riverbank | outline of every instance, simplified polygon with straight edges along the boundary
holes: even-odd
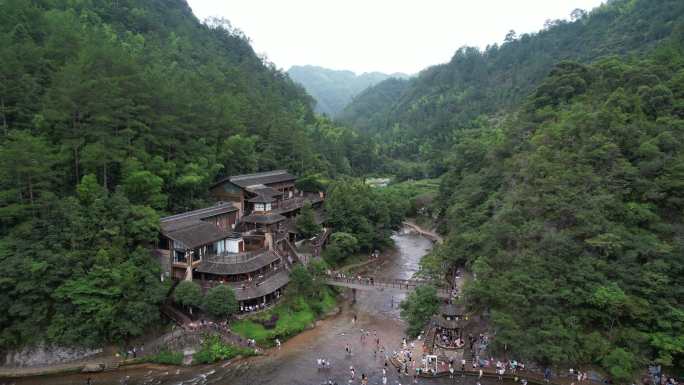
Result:
[[[346,383],[350,366],[354,366],[358,374],[365,373],[375,379],[370,383],[376,383],[384,360],[379,353],[373,354],[373,343],[360,341],[361,330],[376,331],[387,352],[395,348],[404,336],[405,325],[399,316],[398,304],[403,298],[403,294],[391,294],[387,292],[365,291],[357,293],[357,302],[352,305],[347,292],[341,293],[340,312],[315,322],[315,327],[298,334],[283,343],[280,349],[276,347],[267,350],[260,356],[213,364],[188,367],[150,366],[123,366],[119,370],[92,374],[79,373],[15,379],[11,382],[20,385],[68,385],[85,383],[87,378],[91,377],[94,385],[140,385],[153,383],[160,385],[195,384],[240,385],[271,384],[320,384],[329,377],[340,383]],[[379,278],[410,278],[418,270],[420,259],[432,248],[433,242],[413,231],[403,231],[394,235],[395,249],[383,256],[378,264],[369,266]],[[319,371],[316,365],[317,358],[325,358],[333,363],[331,370]],[[345,355],[345,344],[352,346],[354,352],[352,356]],[[396,376],[392,375],[389,383],[395,383]]]

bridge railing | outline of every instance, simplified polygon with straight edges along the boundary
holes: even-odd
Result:
[[[329,276],[325,278],[327,281],[343,283],[364,285],[367,286],[389,286],[399,288],[414,288],[421,285],[430,283],[426,280],[406,279],[386,279],[370,277],[347,277]]]
[[[380,279],[372,277],[352,277],[332,275],[328,275],[325,279],[326,282],[332,285],[345,286],[359,285],[379,289],[388,288],[404,290],[410,290],[414,289],[418,286],[431,283],[430,281],[418,279]],[[447,289],[438,287],[437,289],[439,297],[450,298],[450,291]]]

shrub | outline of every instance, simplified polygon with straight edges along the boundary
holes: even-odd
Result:
[[[182,352],[167,351],[165,350],[151,356],[145,357],[145,361],[155,363],[169,365],[182,365],[184,356]]]
[[[182,306],[189,307],[187,308],[195,307],[199,307],[202,302],[202,295],[200,286],[196,282],[190,281],[181,281],[175,289],[173,294],[175,302]]]
[[[207,293],[204,299],[204,310],[215,318],[226,318],[233,314],[237,311],[238,304],[233,289],[226,285],[219,285],[210,289]]]
[[[199,351],[193,355],[193,364],[204,364],[213,363],[218,361],[231,359],[237,356],[252,356],[257,354],[254,349],[249,348],[245,348],[223,343],[218,336],[212,335],[204,341]]]

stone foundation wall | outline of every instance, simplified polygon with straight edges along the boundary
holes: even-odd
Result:
[[[25,347],[20,350],[12,351],[6,353],[2,362],[2,366],[6,368],[35,367],[65,363],[80,360],[97,354],[102,352],[102,348],[94,349],[75,347],[65,347],[40,344],[35,346]]]

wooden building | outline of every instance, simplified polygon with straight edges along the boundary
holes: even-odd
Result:
[[[324,218],[321,208],[324,197],[323,193],[304,193],[295,188],[295,178],[285,170],[233,176],[223,179],[209,189],[218,202],[215,206],[162,218],[160,240],[156,252],[164,272],[162,278],[197,280],[204,290],[217,285],[229,285],[233,288],[242,310],[258,308],[279,297],[284,287],[289,281],[288,267],[298,260],[296,251],[290,241],[296,232],[294,220],[299,211],[307,202],[317,209],[316,218]]]
[[[161,261],[164,277],[171,277],[177,279],[192,279],[192,268],[196,267],[203,258],[230,250],[239,250],[245,246],[240,244],[241,240],[236,240],[234,230],[238,220],[239,210],[231,203],[221,203],[214,206],[162,218],[160,222],[161,232],[158,246],[156,251]]]

